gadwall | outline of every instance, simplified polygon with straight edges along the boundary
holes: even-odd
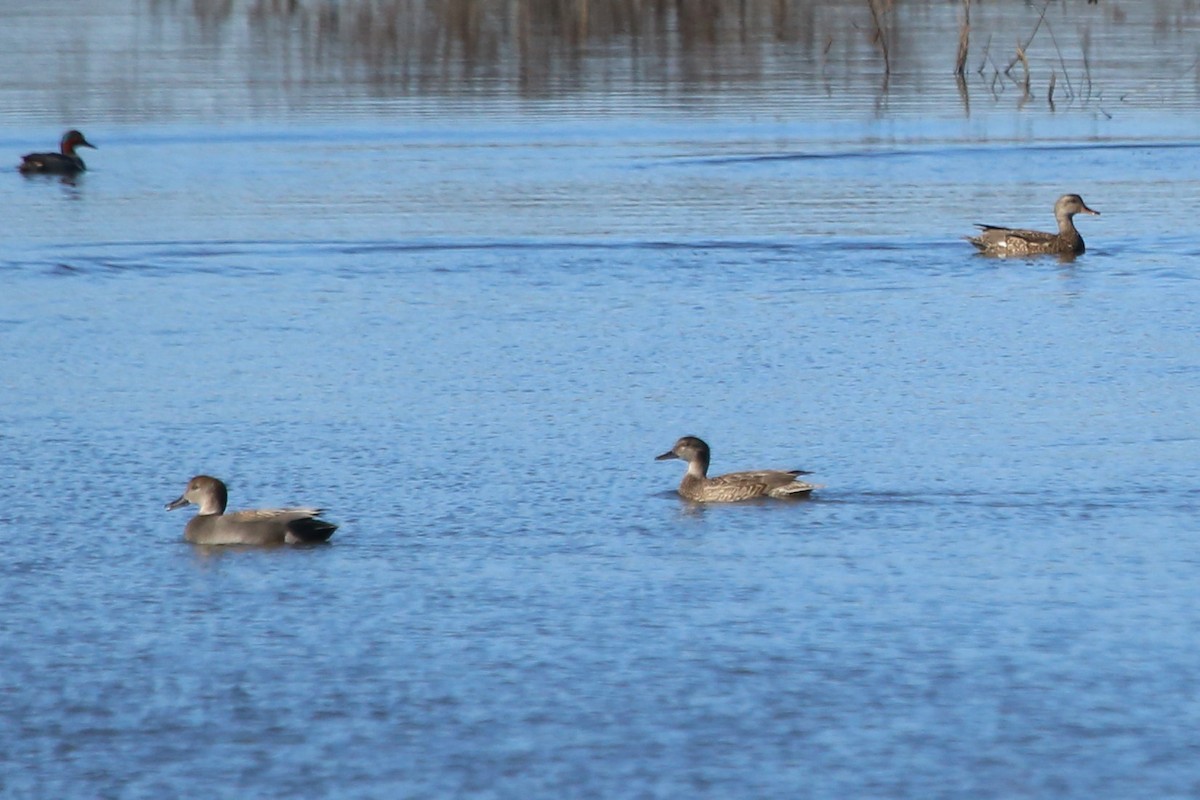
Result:
[[[688,469],[678,489],[678,493],[686,499],[695,502],[736,502],[765,496],[784,499],[806,496],[818,487],[798,480],[798,476],[811,473],[799,470],[786,471],[772,470],[736,472],[710,478],[706,476],[710,461],[710,447],[702,440],[693,436],[684,436],[678,440],[670,451],[657,456],[655,460],[681,459],[688,462]]]
[[[69,130],[63,136],[60,143],[60,153],[32,153],[24,156],[18,170],[23,173],[73,174],[85,171],[86,167],[82,159],[75,152],[77,147],[97,148],[86,140],[83,134],[77,130]]]
[[[1065,194],[1057,200],[1054,210],[1059,229],[1057,234],[1029,230],[1015,229],[979,224],[982,231],[979,235],[966,238],[984,254],[1021,256],[1040,254],[1077,255],[1084,252],[1086,244],[1073,224],[1073,217],[1079,213],[1099,215],[1097,211],[1089,208],[1078,194]]]
[[[192,503],[200,507],[197,515],[188,522],[185,531],[185,540],[200,545],[265,545],[325,542],[333,534],[338,526],[317,518],[323,512],[320,508],[291,508],[264,510],[247,510],[224,514],[227,504],[227,488],[223,482],[210,476],[200,475],[192,478],[185,491],[180,497],[166,505],[166,510],[173,510]]]

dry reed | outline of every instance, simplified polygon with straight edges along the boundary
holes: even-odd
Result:
[[[964,12],[960,26],[958,49],[954,74],[960,77],[963,76],[969,49],[970,19],[970,0],[963,0],[963,8]]]
[[[1039,15],[1038,19],[1033,29],[1023,44],[1018,44],[1017,49],[1017,54],[1008,64],[1004,71],[1007,76],[1008,74],[1023,56],[1036,36],[1045,19],[1049,6],[1050,0],[1046,0]]]
[[[305,82],[363,81],[395,91],[490,91],[515,84],[522,94],[550,94],[579,84],[591,69],[626,71],[640,81],[660,78],[705,84],[752,79],[784,64],[803,80],[854,73],[866,62],[866,71],[881,70],[886,81],[893,71],[908,71],[914,43],[927,41],[928,30],[908,30],[909,6],[883,0],[829,0],[509,0],[497,3],[480,0],[190,0],[194,17],[217,34],[239,10],[247,11],[263,55],[278,56],[290,74]],[[957,13],[957,44],[952,73],[961,79],[971,67],[996,98],[1010,86],[1029,97],[1035,70],[1054,81],[1047,101],[1096,102],[1090,30],[1082,29],[1082,63],[1069,65],[1055,40],[1052,77],[1042,55],[1047,37],[1054,41],[1050,10],[1064,7],[1054,0],[1030,2],[1034,25],[1018,39],[1010,60],[989,48],[995,32],[985,29],[991,7],[965,0],[949,0]],[[628,54],[628,67],[604,55],[615,51]],[[977,63],[967,64],[974,43]],[[835,63],[840,57],[847,67],[839,73]],[[176,0],[148,0],[154,5]],[[938,0],[921,0],[931,8]]]
[[[1022,65],[1024,72],[1024,78],[1021,85],[1023,93],[1023,98],[1027,98],[1030,96],[1031,74],[1029,63],[1025,50],[1018,44],[1017,51],[1017,58]]]
[[[886,14],[886,8],[881,8],[882,0],[868,0],[868,3],[875,29],[875,41],[879,44],[883,58],[885,75],[891,75],[891,65],[888,38],[883,19]]]

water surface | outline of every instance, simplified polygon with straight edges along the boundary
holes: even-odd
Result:
[[[78,125],[100,147],[79,179],[1,179],[0,466],[6,551],[0,588],[0,793],[7,797],[913,797],[1190,797],[1197,787],[1197,491],[1195,397],[1200,389],[1193,206],[1199,184],[1195,75],[1162,72],[1193,40],[1189,6],[1165,2],[1126,7],[1053,3],[1048,16],[1064,60],[1040,37],[1030,51],[1034,99],[970,71],[966,105],[950,72],[958,6],[906,3],[890,18],[893,66],[887,85],[858,4],[796,4],[792,37],[727,16],[703,48],[670,17],[635,38],[596,23],[582,42],[535,35],[535,60],[499,25],[471,70],[462,35],[415,28],[448,49],[356,74],[339,39],[253,8],[111,3],[63,33],[12,7],[3,11],[21,46],[0,50],[1,75],[64,76],[61,86],[0,85],[9,119],[0,146],[13,159]],[[235,507],[320,503],[341,527],[328,547],[207,551],[181,542],[187,512],[161,511],[199,471],[225,478]],[[808,468],[825,487],[810,502],[691,508],[673,494],[683,468],[651,460],[687,432],[712,443],[715,469]],[[1074,261],[981,259],[961,239],[976,221],[1049,227],[1054,197],[1077,190],[1103,216],[1079,220],[1089,251]],[[985,42],[1029,35],[1042,7],[988,3],[973,8],[973,66]],[[1093,95],[1046,103],[1048,64],[1080,71],[1087,30]],[[545,72],[534,86],[520,77],[535,61]]]

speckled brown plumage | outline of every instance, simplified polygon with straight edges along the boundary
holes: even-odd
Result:
[[[671,450],[656,457],[656,460],[679,459],[688,462],[688,470],[678,488],[678,493],[686,499],[695,502],[734,502],[762,497],[785,499],[803,497],[811,493],[817,486],[798,480],[799,475],[810,474],[801,470],[764,470],[729,473],[711,478],[707,477],[711,454],[709,446],[702,440],[693,436],[686,436],[679,439]]]
[[[1073,218],[1078,213],[1100,215],[1087,206],[1079,195],[1067,194],[1059,198],[1055,205],[1055,215],[1059,229],[1058,233],[1052,233],[979,224],[982,231],[979,235],[966,238],[984,254],[999,256],[1023,256],[1043,254],[1053,254],[1063,256],[1077,255],[1084,252],[1085,246],[1083,239],[1074,225]]]

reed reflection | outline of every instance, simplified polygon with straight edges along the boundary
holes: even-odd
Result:
[[[470,0],[364,0],[350,3],[333,0],[255,0],[242,9],[232,0],[195,0],[191,11],[197,25],[210,32],[216,24],[235,22],[243,13],[249,21],[257,55],[309,82],[348,81],[370,83],[395,93],[474,93],[516,87],[522,95],[541,96],[574,89],[586,83],[658,86],[667,83],[706,87],[761,81],[767,75],[824,80],[831,74],[862,73],[880,77],[883,65],[870,6],[858,3],[813,3],[778,0],[621,0],[520,0],[503,4]],[[896,33],[887,33],[895,51]]]
[[[1159,0],[1131,9],[1084,3],[974,4],[965,0],[605,0],[276,0],[193,0],[190,16],[203,37],[237,29],[245,19],[255,80],[293,85],[361,85],[380,93],[469,95],[513,92],[526,97],[550,97],[587,89],[609,92],[730,91],[753,84],[827,97],[843,92],[883,96],[897,88],[922,95],[932,88],[970,113],[971,91],[991,100],[1037,101],[1050,107],[1096,104],[1105,87],[1097,79],[1129,81],[1140,70],[1157,80],[1164,65],[1191,48],[1186,35],[1200,26],[1200,12],[1192,4]],[[1195,94],[1194,64],[1185,88]]]

